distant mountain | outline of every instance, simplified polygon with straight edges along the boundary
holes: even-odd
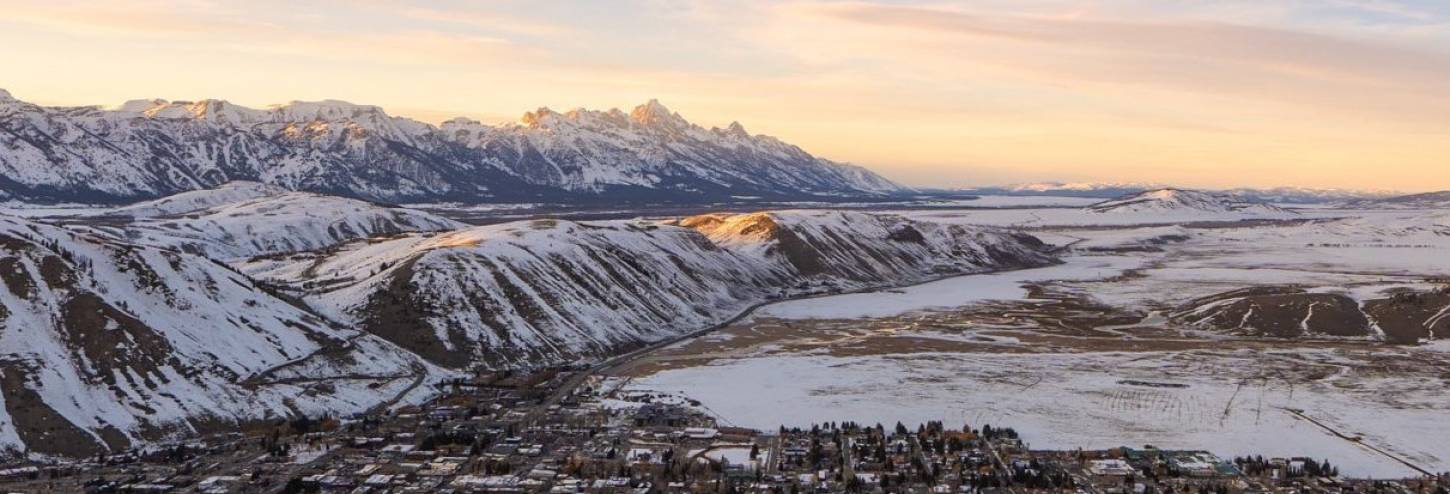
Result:
[[[1296,187],[1279,187],[1275,188],[1241,188],[1222,190],[1216,192],[1241,198],[1245,200],[1283,204],[1333,204],[1348,201],[1377,199],[1395,196],[1393,192],[1373,190],[1320,189]]]
[[[1226,214],[1275,216],[1294,215],[1295,213],[1267,203],[1253,202],[1229,195],[1182,189],[1159,189],[1124,196],[1096,204],[1085,208],[1088,212],[1107,214],[1120,214],[1143,213],[1170,215],[1195,215],[1199,214],[1218,215]]]
[[[999,186],[993,186],[962,189],[958,192],[976,195],[1044,196],[1081,197],[1106,199],[1163,187],[1159,185],[1124,183],[1080,183],[1040,182],[1034,183]]]
[[[749,134],[738,122],[724,129],[699,127],[653,100],[628,112],[575,110],[562,114],[543,108],[526,114],[518,123],[495,126],[458,118],[437,126],[386,114],[381,108],[338,101],[294,102],[261,111],[218,100],[195,101],[135,100],[110,110],[97,107],[44,107],[20,101],[0,90],[0,199],[57,202],[129,202],[213,187],[231,181],[248,180],[286,188],[390,202],[705,202],[746,199],[797,200],[867,199],[905,192],[904,188],[862,168],[819,158],[773,137]]]
[[[965,189],[958,192],[979,195],[1010,195],[1084,197],[1109,199],[1152,190],[1171,188],[1163,185],[1135,183],[1076,183],[1043,182],[1039,183]],[[1354,200],[1377,199],[1392,196],[1391,192],[1335,189],[1320,189],[1293,187],[1271,188],[1239,188],[1213,191],[1216,193],[1236,197],[1246,201],[1292,204],[1328,204]]]
[[[1371,209],[1450,209],[1450,191],[1433,192],[1390,197],[1386,198],[1360,200],[1347,202],[1345,207]]]

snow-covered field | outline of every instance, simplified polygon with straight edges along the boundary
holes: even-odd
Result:
[[[1306,415],[1436,471],[1450,468],[1450,399],[1415,379],[1378,378],[1323,382],[1307,385],[1260,376],[1261,355],[1184,353],[966,354],[923,354],[844,357],[789,355],[742,359],[660,373],[631,383],[631,388],[684,394],[698,400],[730,424],[768,430],[780,426],[844,420],[888,424],[943,420],[950,424],[1009,426],[1018,430],[1033,448],[1063,449],[1153,445],[1168,448],[1206,449],[1220,455],[1312,456],[1328,458],[1350,476],[1400,477],[1416,475],[1406,466],[1340,438],[1286,410],[1302,409]],[[1390,398],[1375,391],[1406,390],[1417,394]],[[1152,387],[1122,383],[1136,380],[1184,387]],[[1281,358],[1307,365],[1334,365],[1307,362],[1294,353]],[[1332,361],[1334,354],[1310,356]]]
[[[840,319],[893,316],[915,311],[958,307],[991,300],[1012,300],[1024,298],[1027,294],[1022,285],[1031,282],[1057,280],[1084,280],[1108,278],[1120,274],[1123,270],[1139,267],[1145,263],[1145,259],[1126,256],[1073,256],[1065,259],[1064,264],[1054,266],[949,278],[896,290],[842,295],[784,302],[765,307],[755,313],[759,317],[767,317],[791,319]]]

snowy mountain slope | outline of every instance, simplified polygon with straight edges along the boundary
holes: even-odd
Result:
[[[163,216],[174,216],[208,209],[230,203],[276,195],[286,192],[284,188],[248,181],[227,182],[214,188],[189,191],[153,200],[141,202],[99,213],[105,215],[138,218],[153,218]]]
[[[727,249],[789,266],[799,276],[823,276],[861,282],[879,282],[904,273],[960,273],[1041,264],[1043,260],[1032,250],[1042,245],[1033,237],[971,227],[914,221],[899,216],[840,211],[781,211],[764,213],[725,215],[703,215],[682,219],[677,223],[704,233],[711,241]]]
[[[796,199],[879,196],[905,190],[865,169],[818,158],[769,136],[749,135],[738,123],[726,129],[707,129],[691,124],[653,100],[629,113],[576,110],[563,114],[544,109],[526,114],[518,124],[492,126],[465,119],[454,119],[438,127],[387,114],[378,107],[336,101],[296,102],[259,111],[221,101],[171,102],[163,100],[136,100],[110,110],[93,107],[55,108],[22,102],[0,94],[0,193],[26,200],[88,202],[144,199],[211,187],[234,180],[250,180],[287,188],[395,202],[510,202],[628,200],[713,201],[745,196]]]
[[[443,365],[462,366],[476,361],[491,366],[528,366],[562,362],[572,358],[604,356],[625,347],[708,327],[773,292],[785,279],[784,274],[756,268],[743,258],[722,253],[690,231],[649,225],[534,222],[482,227],[445,234],[421,242],[414,239],[386,242],[331,261],[318,272],[327,272],[335,266],[362,275],[376,268],[380,275],[320,296],[338,316]]]
[[[447,374],[366,335],[335,328],[314,314],[275,297],[245,276],[207,259],[179,252],[140,247],[95,233],[82,233],[7,216],[0,218],[0,371],[0,454],[86,455],[247,421],[309,413],[360,411],[391,398],[415,378]],[[309,369],[309,378],[327,378],[332,384],[321,389],[305,382],[272,385],[265,378],[273,368],[291,362],[308,362],[321,353],[333,358]],[[413,370],[409,375],[368,379],[341,379],[359,368],[392,373]]]
[[[451,230],[467,225],[421,211],[380,205],[359,200],[302,192],[293,192],[253,183],[239,183],[208,190],[194,191],[100,213],[92,228],[145,245],[183,250],[222,260],[320,249],[347,241],[409,232]]]
[[[1269,204],[1245,201],[1231,196],[1191,190],[1177,189],[1159,189],[1125,196],[1095,204],[1086,208],[1089,212],[1105,214],[1147,214],[1162,215],[1166,217],[1189,216],[1227,215],[1246,217],[1292,217],[1295,213]]]
[[[1355,300],[1340,294],[1312,293],[1296,288],[1259,287],[1234,291],[1191,301],[1171,315],[1172,319],[1200,328],[1233,334],[1287,338],[1314,336],[1329,336],[1366,338],[1372,335],[1371,323]]]
[[[915,282],[942,272],[970,272],[1045,264],[1052,260],[1028,237],[969,227],[925,225],[897,218],[860,214],[775,213],[740,216],[757,220],[734,221],[729,217],[713,217],[735,226],[769,218],[770,232],[757,236],[754,229],[703,228],[703,219],[682,222],[709,231],[708,235],[687,226],[629,221],[586,223],[545,220],[502,224],[431,235],[413,235],[389,241],[348,244],[336,252],[307,254],[248,262],[244,268],[255,275],[299,289],[304,299],[323,313],[394,342],[438,364],[455,368],[473,364],[495,367],[540,365],[605,356],[626,348],[702,329],[730,318],[744,308],[787,293]]]

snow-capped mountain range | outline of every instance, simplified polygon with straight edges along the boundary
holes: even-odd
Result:
[[[127,202],[213,187],[230,181],[250,180],[287,188],[391,202],[623,202],[636,201],[703,202],[747,198],[805,200],[882,197],[908,190],[863,168],[819,158],[770,136],[749,134],[738,122],[723,129],[697,126],[653,100],[628,112],[577,110],[561,113],[544,108],[526,114],[516,123],[495,126],[460,118],[436,126],[388,114],[378,107],[337,101],[295,102],[266,109],[247,108],[219,100],[186,101],[134,100],[116,107],[48,107],[22,102],[0,89],[0,199],[47,202]]]

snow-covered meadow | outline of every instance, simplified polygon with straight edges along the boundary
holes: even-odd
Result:
[[[852,357],[813,355],[777,355],[731,360],[659,373],[633,382],[630,389],[677,393],[700,401],[728,424],[769,430],[781,426],[847,420],[869,423],[922,423],[929,421],[1015,427],[1032,447],[1046,449],[1103,448],[1150,445],[1167,448],[1205,449],[1222,456],[1261,454],[1267,456],[1311,455],[1328,458],[1350,476],[1400,477],[1416,475],[1410,468],[1294,415],[1289,409],[1302,409],[1304,414],[1343,432],[1361,436],[1366,443],[1436,471],[1450,468],[1450,422],[1450,400],[1418,377],[1345,378],[1308,384],[1261,375],[1262,356],[1248,350],[1231,353],[1197,353],[937,354],[925,353]],[[1335,354],[1291,353],[1272,357],[1304,365],[1331,365]],[[1167,384],[1163,386],[1136,385],[1132,381]],[[1411,394],[1387,397],[1393,389]]]

